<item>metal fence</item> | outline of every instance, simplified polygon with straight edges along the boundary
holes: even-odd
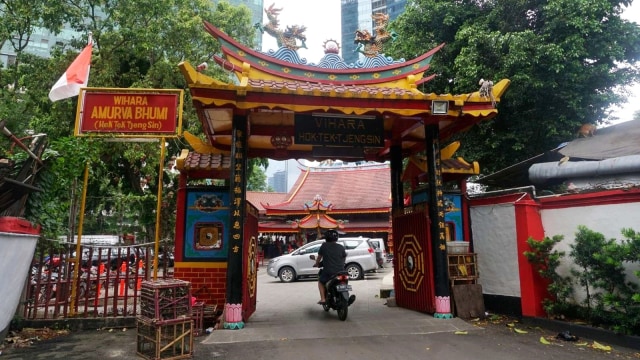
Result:
[[[29,274],[24,274],[26,278],[26,285],[18,312],[23,318],[31,320],[73,318],[135,317],[139,312],[139,295],[142,281],[153,279],[153,244],[122,246],[109,246],[81,245],[77,270],[75,263],[76,244],[64,243],[53,241],[41,241],[35,254]],[[167,253],[162,252],[159,256],[157,278],[173,278],[173,263]]]

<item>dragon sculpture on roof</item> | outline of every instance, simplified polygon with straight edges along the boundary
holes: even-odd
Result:
[[[255,27],[259,29],[262,33],[266,32],[267,33],[275,38],[279,47],[285,47],[294,51],[296,51],[300,48],[306,48],[306,36],[304,33],[306,27],[302,25],[297,25],[287,26],[285,30],[280,29],[278,17],[283,8],[275,8],[275,3],[264,9],[269,21],[264,24],[257,23]],[[299,39],[300,44],[297,43]]]
[[[383,53],[384,43],[390,40],[395,40],[398,36],[395,32],[386,30],[387,24],[388,26],[389,14],[377,13],[372,15],[375,25],[374,29],[375,35],[373,35],[367,30],[356,30],[355,35],[354,43],[358,45],[355,51],[359,52],[370,58],[375,57]]]

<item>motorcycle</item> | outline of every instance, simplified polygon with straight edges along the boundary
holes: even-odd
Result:
[[[338,317],[341,321],[346,321],[348,314],[348,307],[355,301],[356,295],[348,295],[352,288],[348,283],[349,275],[346,271],[341,271],[333,276],[325,285],[326,289],[326,302],[322,306],[325,312],[332,309],[337,311]],[[310,259],[315,260],[315,255],[310,255]],[[319,267],[323,267],[321,262]]]
[[[58,278],[58,272],[44,269],[40,270],[37,266],[32,266],[30,280],[30,302],[36,302],[41,306],[48,304],[50,300],[56,297]]]
[[[99,289],[104,289],[106,286],[106,282],[104,279],[104,271],[99,274],[99,267],[95,266],[81,268],[81,272],[79,285],[77,291],[78,299],[83,299],[88,296],[90,298],[94,298],[99,295]]]

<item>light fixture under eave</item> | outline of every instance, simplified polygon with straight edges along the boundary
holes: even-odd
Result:
[[[450,102],[446,101],[433,100],[431,106],[431,114],[434,115],[444,115],[448,114],[449,107],[449,103]]]

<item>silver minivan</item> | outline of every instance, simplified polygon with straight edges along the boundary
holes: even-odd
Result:
[[[268,275],[278,278],[283,282],[291,282],[303,277],[317,276],[319,269],[312,266],[316,262],[310,259],[309,255],[317,253],[325,239],[320,239],[304,245],[290,253],[269,260],[267,267],[267,271]],[[377,269],[377,264],[373,245],[369,242],[369,238],[359,237],[345,237],[337,239],[339,243],[344,246],[347,254],[345,262],[345,270],[348,272],[350,280],[364,279],[364,273]]]
[[[379,267],[380,268],[384,268],[384,265],[387,259],[387,253],[385,249],[384,239],[380,238],[373,238],[369,240],[372,245],[373,245],[376,256],[377,263]]]

